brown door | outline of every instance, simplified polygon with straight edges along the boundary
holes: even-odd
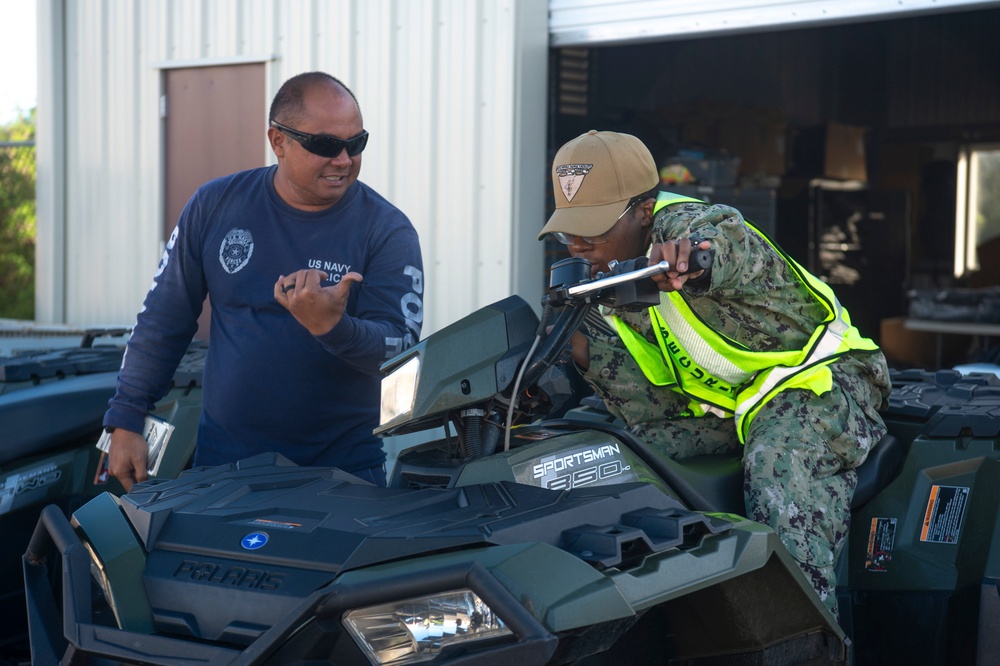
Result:
[[[265,67],[263,63],[164,70],[165,118],[164,135],[165,157],[165,189],[164,240],[168,239],[184,206],[198,187],[210,179],[238,171],[265,165],[266,159],[266,144],[265,140],[267,103],[265,88]],[[195,338],[208,340],[209,309],[207,299]]]

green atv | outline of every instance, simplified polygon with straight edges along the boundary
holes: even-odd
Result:
[[[127,329],[101,329],[84,332],[77,347],[25,349],[0,359],[0,535],[0,569],[8,573],[0,579],[0,664],[19,660],[28,641],[21,559],[43,508],[54,504],[67,516],[94,497],[109,490],[120,495],[122,488],[113,478],[100,475],[101,453],[96,447],[109,399],[113,396]],[[169,392],[158,404],[155,413],[175,425],[173,444],[160,469],[162,476],[173,479],[185,468],[192,453],[201,409],[201,376],[206,346],[197,342],[191,346],[175,374]]]
[[[336,469],[296,467],[276,454],[139,484],[121,498],[103,493],[67,518],[58,508],[45,509],[24,558],[32,654],[37,663],[216,664],[704,664],[995,663],[1000,660],[997,582],[997,399],[1000,383],[994,376],[900,373],[887,418],[891,431],[861,468],[850,544],[840,566],[842,626],[829,614],[772,530],[743,518],[740,461],[718,457],[678,462],[660,459],[592,404],[576,404],[564,359],[566,345],[593,303],[642,306],[659,297],[645,279],[667,266],[629,262],[592,281],[588,267],[570,259],[555,265],[541,318],[519,297],[503,299],[436,333],[384,365],[381,436],[420,433],[426,441],[399,454],[387,488],[375,487]]]

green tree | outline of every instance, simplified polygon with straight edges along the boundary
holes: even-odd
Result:
[[[35,134],[35,109],[0,128],[0,318],[34,319],[35,222],[36,218],[35,189],[35,149],[32,144]],[[8,145],[28,142],[29,145]]]

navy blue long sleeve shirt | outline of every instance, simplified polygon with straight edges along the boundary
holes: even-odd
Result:
[[[234,174],[205,183],[188,202],[170,239],[127,346],[116,394],[105,417],[105,425],[141,432],[143,418],[168,389],[173,374],[197,328],[197,320],[207,294],[211,305],[210,339],[204,374],[203,409],[194,464],[222,464],[267,451],[279,452],[300,465],[335,466],[350,472],[373,467],[386,459],[379,440],[372,433],[379,415],[379,365],[419,340],[422,318],[423,277],[418,235],[405,215],[364,183],[357,180],[337,204],[321,212],[305,212],[284,204],[273,187],[274,166]],[[273,297],[273,286],[279,276],[307,268],[323,269],[334,283],[350,270],[362,274],[364,282],[353,284],[344,318],[328,333],[314,337]]]

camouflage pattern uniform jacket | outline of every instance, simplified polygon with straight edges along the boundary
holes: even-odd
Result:
[[[767,403],[751,422],[743,455],[747,517],[771,526],[808,576],[825,604],[836,615],[834,565],[849,528],[849,505],[858,479],[852,469],[862,463],[871,447],[886,433],[879,411],[888,397],[890,385],[885,358],[878,352],[851,352],[832,363],[833,389],[822,395],[803,389],[788,389]],[[715,253],[712,270],[699,279],[687,281],[682,293],[694,313],[715,330],[751,351],[800,350],[827,313],[772,246],[745,222],[740,212],[727,206],[680,202],[666,207],[656,215],[653,228],[653,243],[676,239],[708,240]],[[651,384],[609,324],[594,316],[588,318],[584,331],[590,342],[590,366],[584,376],[614,415],[623,420],[630,431],[662,455],[677,458],[739,450],[734,419],[713,416],[686,419],[687,398],[668,388]],[[655,344],[649,312],[615,312],[625,323]]]

